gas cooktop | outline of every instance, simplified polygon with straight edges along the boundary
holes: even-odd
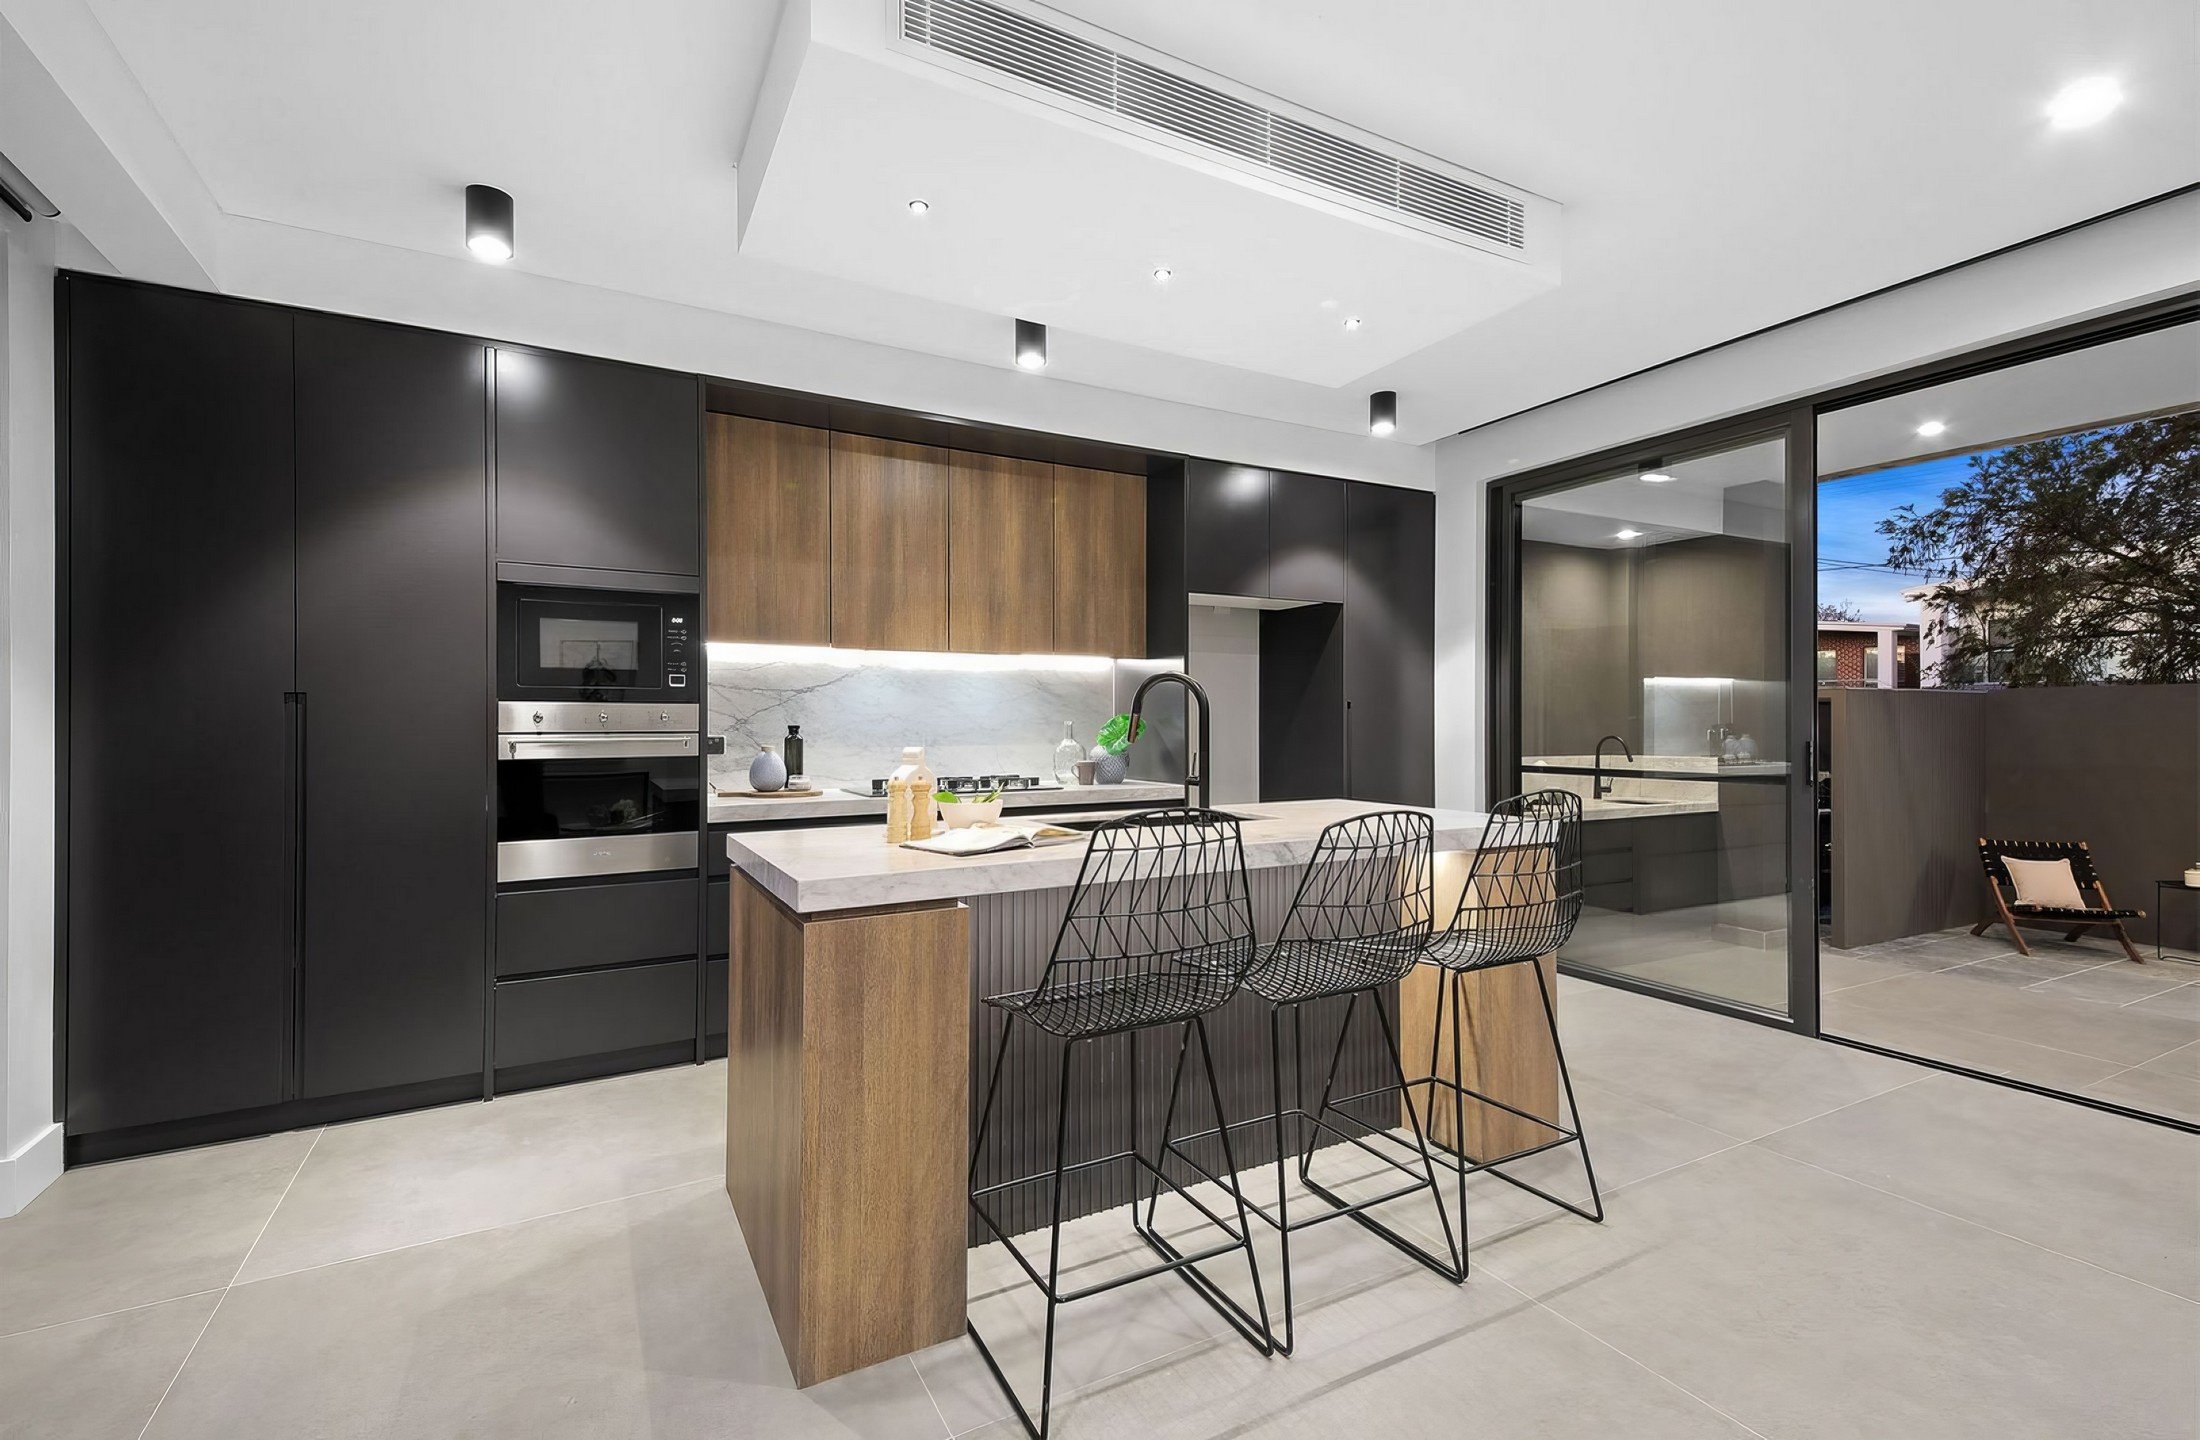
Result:
[[[1055,791],[1063,788],[1059,783],[1029,775],[986,775],[944,776],[935,781],[936,788],[960,795],[984,795],[997,788],[1004,792],[1020,792]],[[850,787],[850,793],[878,798],[886,796],[887,779],[875,778],[870,781],[868,790]]]

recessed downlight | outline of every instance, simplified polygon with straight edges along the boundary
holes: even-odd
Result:
[[[1652,459],[1643,463],[1638,473],[1638,478],[1642,483],[1657,484],[1670,483],[1675,477],[1664,470],[1662,459]]]
[[[1172,279],[1173,273],[1168,267],[1156,267],[1152,272],[1152,278],[1156,283],[1165,284]]]
[[[907,202],[908,212],[914,217],[923,217],[928,213],[930,206],[926,200],[919,198],[913,198]]]
[[[1363,320],[1359,317],[1347,317],[1343,323],[1343,328],[1347,331],[1355,331],[1362,327]]]
[[[1933,438],[1941,435],[1947,431],[1948,427],[1944,421],[1935,419],[1926,421],[1917,426],[1915,432],[1919,436],[1925,438]]]
[[[2097,123],[2118,108],[2124,99],[2121,85],[2112,77],[2096,76],[2073,81],[2057,93],[2050,102],[2046,112],[2053,129],[2077,129]]]
[[[1641,537],[1643,532],[1633,528],[1624,528],[1614,534],[1616,539],[1623,540],[1630,540]]]

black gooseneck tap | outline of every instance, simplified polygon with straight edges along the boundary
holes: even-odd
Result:
[[[1597,745],[1593,773],[1593,799],[1606,798],[1615,783],[1603,773],[1604,748],[1607,743],[1617,743],[1631,763],[1636,758],[1623,738],[1617,735],[1606,735],[1600,739]]]
[[[1172,682],[1181,685],[1195,703],[1197,711],[1197,749],[1188,757],[1185,781],[1187,806],[1192,805],[1196,787],[1198,808],[1209,808],[1208,758],[1210,735],[1210,710],[1208,697],[1202,686],[1188,674],[1170,671],[1154,674],[1142,682],[1135,693],[1129,713],[1131,739],[1135,742],[1142,730],[1142,709],[1147,693],[1158,684]]]

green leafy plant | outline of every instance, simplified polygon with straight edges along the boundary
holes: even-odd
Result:
[[[946,789],[935,790],[933,799],[938,803],[956,804],[963,803],[966,797]],[[983,797],[970,797],[974,803],[985,804],[1001,799],[1002,789],[996,787]]]
[[[1120,755],[1134,739],[1132,718],[1127,714],[1118,714],[1106,722],[1098,732],[1096,747],[1109,755]]]

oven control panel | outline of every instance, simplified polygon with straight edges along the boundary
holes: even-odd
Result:
[[[691,619],[695,618],[688,606],[676,605],[667,607],[663,645],[663,658],[665,686],[673,691],[690,689]]]

